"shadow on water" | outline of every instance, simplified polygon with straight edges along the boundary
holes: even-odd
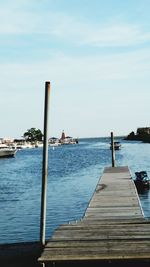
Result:
[[[27,242],[25,243],[17,243],[0,245],[0,266],[7,267],[37,267],[42,266],[38,263],[38,259],[42,251],[40,247],[40,246],[39,242]]]

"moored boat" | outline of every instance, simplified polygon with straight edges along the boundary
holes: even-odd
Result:
[[[11,147],[4,144],[1,144],[0,147],[0,158],[9,157],[14,157],[17,151],[16,149]]]
[[[147,188],[145,189],[149,189],[150,187],[150,178],[148,176],[146,171],[142,171],[138,172],[135,172],[135,179],[134,181],[137,188],[137,189],[141,190]]]
[[[115,141],[114,144],[114,149],[116,150],[120,150],[121,148],[121,143],[119,141]],[[112,145],[110,145],[110,149],[112,149]]]

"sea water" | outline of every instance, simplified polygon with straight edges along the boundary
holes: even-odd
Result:
[[[64,145],[56,147],[49,147],[48,160],[48,168],[47,204],[46,238],[49,238],[57,227],[62,224],[74,221],[79,220],[83,217],[89,202],[93,194],[100,177],[105,167],[111,166],[111,161],[110,138],[87,138],[85,139],[79,139],[79,144],[73,145]],[[0,159],[0,244],[18,242],[39,241],[40,223],[41,195],[42,165],[42,148],[36,148],[34,149],[27,149],[19,150],[14,158]],[[134,173],[145,169],[150,177],[150,144],[138,142],[131,142],[120,139],[122,146],[121,150],[116,151],[116,166],[128,166],[134,179]],[[147,190],[139,195],[145,217],[150,218],[150,190]]]

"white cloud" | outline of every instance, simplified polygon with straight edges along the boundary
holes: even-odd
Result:
[[[149,80],[150,58],[150,49],[138,51],[109,55],[82,56],[70,56],[63,54],[56,54],[50,57],[44,61],[39,61],[35,63],[31,63],[27,64],[19,63],[0,64],[0,71],[1,75],[0,84],[0,89],[7,85],[8,90],[11,89],[19,88],[21,83],[21,88],[27,88],[25,89],[37,87],[41,82],[46,80],[50,80],[54,83],[59,87],[73,88],[78,87],[83,89],[88,86],[89,88],[93,85],[95,88],[99,88],[104,83],[109,85],[109,87],[114,86],[108,83],[112,83],[116,81],[122,82],[129,81],[134,81],[142,79]]]
[[[25,1],[21,1],[21,4],[17,6],[18,1],[15,2],[17,3],[13,6],[10,1],[9,5],[3,5],[0,10],[0,34],[15,34],[19,35],[28,34],[40,34],[45,35],[50,38],[54,38],[78,45],[101,46],[117,46],[127,46],[145,43],[150,41],[150,33],[144,30],[140,25],[134,24],[125,23],[121,21],[121,18],[103,22],[103,24],[99,22],[95,24],[89,20],[88,21],[83,18],[82,20],[64,13],[47,10],[42,11],[31,8],[30,2],[25,3]]]
[[[51,18],[45,28],[45,33],[69,42],[74,43],[78,45],[87,45],[101,47],[114,46],[118,47],[119,46],[127,47],[126,46],[141,44],[150,41],[150,33],[143,30],[141,26],[135,24],[124,23],[120,21],[115,22],[111,23],[111,21],[106,24],[97,23],[96,25],[89,21],[87,22],[78,20],[72,17],[61,15],[63,14],[50,14],[49,17]]]
[[[97,30],[93,27],[89,30],[87,30],[87,32],[84,37],[83,42],[83,44],[88,44],[96,46],[125,46],[134,45],[150,41],[150,33],[146,33],[141,30],[140,27],[132,25],[126,24],[120,24],[119,22],[115,25],[103,26],[99,25],[99,27],[96,26]]]

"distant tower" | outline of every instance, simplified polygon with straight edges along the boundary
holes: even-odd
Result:
[[[62,131],[61,140],[64,140],[65,139],[65,135],[64,130]]]

